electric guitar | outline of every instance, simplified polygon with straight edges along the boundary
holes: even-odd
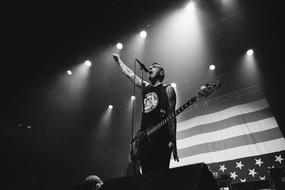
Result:
[[[133,137],[130,144],[131,148],[130,155],[129,155],[131,160],[130,164],[132,164],[137,169],[139,168],[139,164],[141,156],[141,155],[144,145],[145,142],[149,141],[150,137],[156,132],[163,127],[171,120],[181,113],[182,112],[187,108],[202,98],[206,98],[221,86],[221,83],[219,79],[216,79],[216,80],[205,84],[201,86],[199,91],[196,96],[193,97],[174,112],[170,114],[157,124],[153,126],[148,128],[148,129],[143,131],[139,131],[136,136]],[[132,172],[137,174],[139,172]]]

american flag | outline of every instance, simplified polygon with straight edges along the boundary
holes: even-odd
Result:
[[[228,175],[231,179],[232,183],[236,183],[265,180],[271,179],[268,172],[270,168],[281,167],[285,165],[285,141],[274,116],[271,111],[268,103],[259,84],[238,91],[229,93],[222,96],[197,103],[179,116],[177,128],[177,145],[180,162],[171,161],[170,166],[172,168],[203,162],[207,164],[209,169],[216,178],[222,175]]]

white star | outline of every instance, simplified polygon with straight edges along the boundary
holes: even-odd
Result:
[[[225,166],[226,165],[220,165],[220,169],[219,170],[223,172],[227,169]]]
[[[281,156],[280,154],[279,156],[275,156],[276,159],[274,160],[277,161],[281,164],[282,160],[284,160]]]
[[[254,171],[256,170],[254,169],[250,170],[249,168],[249,174],[247,175],[252,175],[254,179],[254,175],[258,173]]]
[[[244,165],[240,162],[242,161],[238,162],[236,162],[237,166],[236,164],[236,168],[239,168],[241,170]]]
[[[255,160],[255,165],[259,165],[260,168],[261,166],[264,162],[261,161],[261,158],[257,159],[253,159]]]
[[[265,180],[265,176],[261,177],[262,176],[258,177],[261,179],[259,180]]]
[[[235,171],[233,172],[234,173],[230,172],[230,177],[234,179],[234,181],[236,177],[238,177],[238,174],[237,176]]]
[[[242,182],[246,182],[246,178],[242,179],[239,180]]]

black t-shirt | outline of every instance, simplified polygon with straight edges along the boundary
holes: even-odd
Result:
[[[165,116],[169,113],[169,105],[166,91],[167,85],[165,85],[161,84],[155,87],[149,85],[144,88],[144,97],[143,102],[144,100],[144,106],[142,114],[141,126],[141,130],[145,130],[151,127],[152,127],[162,121]],[[168,142],[170,138],[170,133],[168,127],[168,125],[165,125],[150,137],[152,138],[150,139]]]

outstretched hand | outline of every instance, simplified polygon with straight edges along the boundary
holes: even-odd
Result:
[[[113,59],[117,62],[118,62],[120,58],[119,54],[115,53],[111,55],[113,56]]]
[[[179,160],[178,156],[176,143],[172,142],[169,142],[169,146],[170,150],[173,155],[174,160],[178,162],[179,162]]]

